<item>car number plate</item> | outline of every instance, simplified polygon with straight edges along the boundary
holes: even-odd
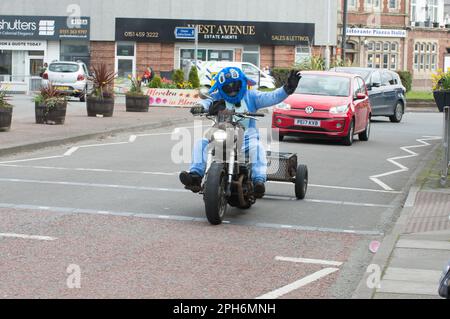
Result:
[[[69,90],[69,87],[65,86],[60,86],[56,87],[56,89],[61,91],[65,91]]]
[[[321,121],[319,120],[300,119],[296,119],[295,121],[295,125],[304,126],[316,127],[320,127],[321,125]]]

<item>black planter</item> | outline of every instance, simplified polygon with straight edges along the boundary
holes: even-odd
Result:
[[[443,112],[445,106],[450,106],[450,90],[446,90],[448,91],[435,91],[433,92],[434,96],[434,99],[438,108],[440,112]]]
[[[439,23],[437,22],[433,22],[433,26],[434,28],[438,28],[439,27]]]
[[[12,107],[0,107],[0,131],[9,131],[11,126],[12,118],[12,114],[13,110]]]
[[[67,101],[61,102],[52,107],[42,104],[35,103],[35,112],[36,124],[51,124],[60,125],[64,124],[65,120],[67,105]]]
[[[87,107],[87,115],[90,117],[96,117],[97,115],[101,115],[104,117],[111,117],[113,116],[114,108],[114,98],[104,98],[102,99],[95,97],[88,96],[87,99],[86,103]]]
[[[126,95],[126,111],[129,112],[148,112],[149,106],[149,96],[143,95]]]
[[[450,29],[450,24],[446,24],[445,27],[446,29]]]

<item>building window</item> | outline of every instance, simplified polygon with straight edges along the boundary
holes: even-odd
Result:
[[[413,66],[414,70],[421,71],[426,71],[428,72],[437,70],[437,43],[415,43],[414,50],[414,62]]]
[[[395,0],[389,0],[388,3],[388,5],[389,9],[393,9],[393,10],[397,9],[398,4],[397,2],[399,1]]]
[[[136,76],[136,69],[135,64],[136,66],[135,51],[135,43],[131,42],[117,42],[116,47],[116,69],[118,77],[126,78],[130,76]]]
[[[311,48],[308,46],[304,45],[302,46],[297,46],[296,49],[295,61],[297,64],[301,64],[308,60],[310,58],[311,54]]]
[[[234,61],[234,50],[206,49],[202,49],[198,49],[197,54],[197,61]],[[194,57],[195,53],[195,49],[180,49],[180,69],[190,70],[191,63],[193,63],[195,59]]]
[[[411,0],[411,21],[414,22],[416,21],[417,17],[417,0]]]
[[[392,42],[386,41],[384,42],[369,42],[367,46],[368,52],[367,66],[372,68],[380,68],[396,70],[398,67],[397,63],[398,59],[398,52],[399,46],[397,42]]]

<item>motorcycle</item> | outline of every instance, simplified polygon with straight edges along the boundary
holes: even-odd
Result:
[[[210,113],[201,113],[196,115],[212,120],[214,124],[211,130],[207,135],[208,145],[206,173],[199,193],[203,195],[207,220],[213,225],[218,225],[222,223],[228,206],[244,209],[250,209],[256,202],[252,178],[252,165],[247,155],[240,153],[245,130],[241,122],[247,119],[257,119],[265,116],[264,114],[247,112],[241,113],[225,109],[224,102],[221,109],[216,111],[214,115]],[[274,171],[267,175],[268,181],[291,182],[295,183],[295,192],[297,199],[302,199],[306,196],[308,181],[308,170],[305,164],[297,166],[297,154],[267,152],[268,171]],[[277,169],[271,170],[271,166]]]

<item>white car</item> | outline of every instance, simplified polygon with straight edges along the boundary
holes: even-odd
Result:
[[[272,89],[276,88],[275,83],[275,79],[271,76],[260,69],[252,63],[244,62],[229,62],[225,61],[215,62],[203,62],[199,61],[197,65],[200,82],[202,86],[210,87],[212,83],[212,80],[217,73],[221,70],[226,67],[237,67],[241,69],[246,76],[256,82],[258,87]]]
[[[49,64],[48,68],[43,75],[44,84],[50,82],[57,90],[66,95],[78,97],[81,102],[85,102],[88,89],[88,80],[89,74],[86,65],[82,62],[58,61],[54,61]]]

